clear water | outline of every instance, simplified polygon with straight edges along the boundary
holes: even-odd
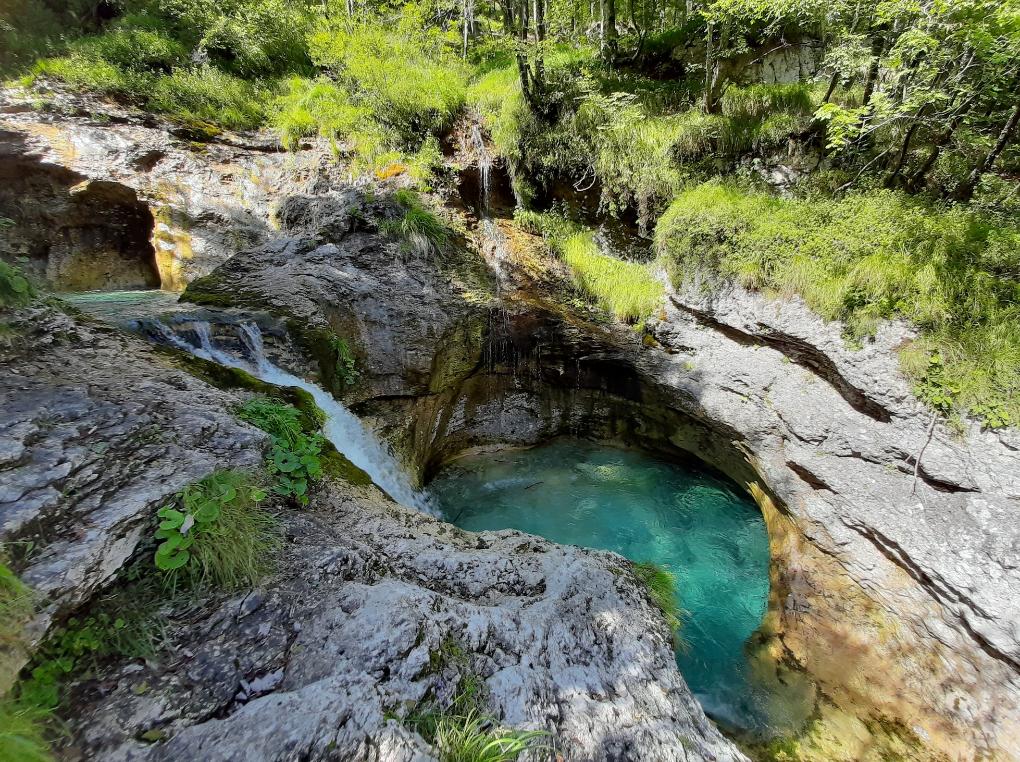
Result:
[[[636,561],[654,561],[676,574],[679,603],[687,613],[681,636],[688,646],[679,648],[676,659],[683,675],[707,713],[734,729],[770,736],[783,731],[789,714],[766,686],[758,684],[744,645],[763,620],[769,593],[769,551],[767,534],[761,511],[731,483],[708,473],[662,462],[642,454],[577,440],[559,440],[537,448],[468,456],[441,472],[429,488],[449,522],[473,531],[513,528],[568,544],[612,550]]]

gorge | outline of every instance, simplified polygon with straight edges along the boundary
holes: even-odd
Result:
[[[971,343],[1012,342],[1015,224],[1007,201],[955,199],[950,206],[914,207],[903,187],[824,194],[811,184],[844,166],[828,153],[841,125],[806,113],[788,91],[771,117],[734,111],[738,98],[813,80],[825,85],[833,42],[737,43],[687,3],[686,25],[707,24],[708,46],[734,46],[717,64],[720,106],[703,109],[711,144],[699,160],[675,124],[665,156],[684,181],[631,164],[666,118],[695,119],[677,107],[619,124],[603,116],[647,108],[707,53],[701,46],[646,41],[637,27],[657,17],[631,7],[635,60],[576,59],[542,41],[533,15],[524,60],[480,49],[499,16],[463,33],[480,46],[469,97],[441,121],[442,103],[410,112],[366,100],[385,61],[417,61],[414,97],[444,99],[459,64],[443,16],[408,6],[356,34],[329,13],[308,37],[316,78],[272,84],[279,124],[230,124],[245,113],[193,121],[155,105],[159,84],[179,70],[271,88],[204,37],[199,58],[151,64],[148,97],[80,85],[49,58],[32,80],[3,86],[0,122],[0,615],[0,762],[28,760],[846,760],[1018,760],[1020,751],[1020,452],[1009,357],[981,369],[981,397],[952,374],[983,360]],[[851,260],[870,229],[898,258],[909,247],[871,215],[914,228],[926,257],[942,252],[986,269],[959,282],[897,258],[898,274],[979,293],[988,312],[973,335],[939,333],[913,312],[916,293],[884,285],[879,243],[859,255],[838,312],[826,313],[825,241]],[[80,39],[155,34],[152,6],[117,5]],[[903,146],[902,175],[933,145],[950,152],[925,122]],[[845,161],[852,174],[897,154],[861,139]],[[752,145],[730,158],[721,119],[758,131]],[[770,144],[762,136],[774,114],[800,118]],[[1003,182],[1015,181],[1009,140],[997,160]],[[351,57],[362,43],[381,56],[363,71]],[[554,14],[550,23],[563,40],[582,32]],[[410,124],[425,137],[412,144],[391,137]],[[607,154],[583,155],[589,127]],[[915,86],[875,74],[888,94]],[[899,64],[885,48],[875,54],[881,73]],[[794,274],[780,283],[781,257],[792,251]],[[606,92],[588,82],[593,69],[612,82]],[[74,41],[66,61],[92,55]],[[1002,111],[997,90],[980,102]]]

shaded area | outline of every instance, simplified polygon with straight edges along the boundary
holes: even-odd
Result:
[[[24,136],[14,132],[0,131],[0,218],[8,219],[0,245],[0,258],[20,264],[29,275],[55,289],[69,291],[159,288],[161,279],[152,242],[154,219],[148,206],[132,188],[115,182],[91,180],[61,166],[46,163],[27,151]]]

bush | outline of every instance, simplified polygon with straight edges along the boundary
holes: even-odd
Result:
[[[662,613],[671,631],[675,635],[679,632],[682,622],[682,611],[678,603],[676,584],[676,577],[666,569],[652,562],[634,562],[631,567],[635,575],[646,587],[651,600]]]
[[[1020,421],[1020,282],[1017,252],[1020,248],[1020,228],[1013,222],[961,208],[938,209],[893,192],[860,193],[841,200],[785,200],[713,182],[681,194],[658,223],[655,243],[675,286],[733,280],[748,288],[800,296],[825,319],[843,321],[851,338],[858,340],[874,332],[880,320],[900,315],[922,328],[923,338],[904,357],[904,368],[918,385],[918,394],[939,409],[971,412],[990,426]]]
[[[155,553],[155,564],[172,586],[181,581],[191,584],[209,584],[223,588],[232,588],[256,582],[269,569],[271,554],[279,545],[275,519],[258,506],[267,493],[253,483],[248,475],[232,471],[220,471],[182,489],[174,502],[159,509],[160,524],[154,537],[161,542]]]
[[[309,486],[321,477],[322,469],[321,455],[324,443],[323,437],[318,432],[306,433],[302,424],[300,411],[293,406],[260,395],[248,401],[237,410],[238,417],[269,433],[272,439],[272,449],[268,466],[270,474],[277,479],[273,490],[282,496],[292,498],[302,505],[307,505]]]
[[[500,728],[493,721],[474,710],[470,710],[466,715],[456,715],[440,714],[434,719],[430,742],[438,750],[440,762],[512,762],[526,751],[534,749],[536,740],[547,734],[540,731],[513,731]]]

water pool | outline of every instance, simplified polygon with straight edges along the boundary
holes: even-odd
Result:
[[[475,531],[513,528],[568,544],[612,550],[635,561],[654,561],[676,574],[679,603],[687,613],[682,631],[683,646],[676,652],[679,668],[707,713],[733,729],[764,737],[788,733],[792,713],[759,678],[744,646],[761,623],[769,596],[769,545],[761,510],[732,483],[705,471],[660,461],[643,454],[578,440],[558,440],[540,447],[467,456],[442,471],[429,487],[447,519],[461,528]]]

